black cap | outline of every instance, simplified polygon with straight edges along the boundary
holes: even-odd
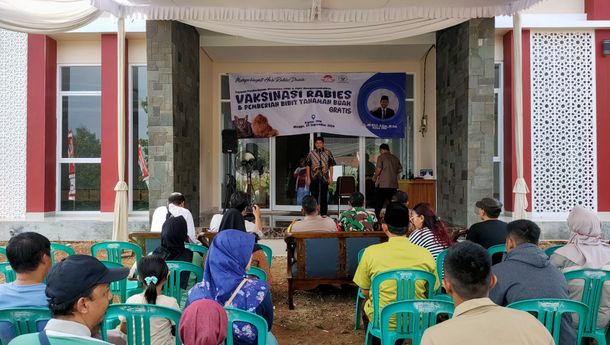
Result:
[[[502,203],[497,200],[493,198],[484,198],[479,201],[477,201],[475,205],[477,208],[485,210],[490,209],[501,209],[503,205]]]
[[[387,100],[385,101],[389,101],[389,97],[386,95],[382,95],[380,101]]]
[[[65,258],[60,262],[55,264],[48,273],[45,293],[50,302],[54,304],[62,304],[73,300],[92,287],[99,284],[115,282],[126,278],[130,270],[126,267],[108,269],[104,264],[94,257],[86,255],[73,255]]]
[[[384,216],[384,222],[389,226],[397,230],[407,228],[409,223],[409,215],[407,207],[403,204],[395,202],[391,202],[387,207]]]

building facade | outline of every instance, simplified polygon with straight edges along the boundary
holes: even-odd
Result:
[[[299,155],[311,149],[313,134],[240,140],[236,156],[222,154],[221,130],[233,127],[228,94],[228,73],[332,72],[405,72],[406,136],[403,140],[324,135],[339,161],[337,174],[356,176],[360,183],[375,160],[378,146],[385,141],[402,161],[405,176],[418,175],[421,169],[432,169],[437,181],[437,213],[451,224],[467,226],[475,222],[474,201],[489,195],[504,201],[507,217],[513,209],[512,189],[516,176],[512,99],[513,68],[512,21],[509,17],[472,20],[444,30],[405,39],[360,46],[319,47],[278,44],[235,37],[196,28],[179,22],[133,21],[128,24],[125,69],[128,164],[130,230],[147,230],[150,211],[163,204],[171,191],[181,191],[187,196],[187,206],[204,227],[212,214],[221,209],[226,175],[233,165],[238,189],[244,189],[246,175],[239,165],[242,152],[254,153],[260,167],[252,176],[255,202],[264,207],[267,223],[273,226],[295,217],[286,213],[297,211],[291,175]],[[117,38],[112,17],[104,17],[74,32],[45,36],[0,31],[0,127],[0,196],[0,241],[23,229],[36,229],[57,240],[110,238],[117,172]],[[524,174],[530,190],[528,201],[531,218],[542,223],[545,238],[567,238],[565,219],[572,206],[579,204],[597,211],[605,221],[610,216],[610,141],[603,139],[610,123],[609,84],[610,58],[603,53],[602,42],[610,39],[610,6],[603,0],[544,1],[523,13],[524,147]],[[358,187],[370,200],[371,192],[363,182]]]

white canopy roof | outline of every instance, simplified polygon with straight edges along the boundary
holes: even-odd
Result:
[[[0,0],[0,27],[11,30],[38,33],[66,32],[86,25],[105,11],[119,18],[138,18],[152,20],[178,20],[199,27],[223,33],[276,42],[317,45],[359,44],[403,38],[443,29],[471,18],[513,14],[542,0],[317,0],[96,0]]]
[[[526,8],[541,0],[375,0],[252,0],[248,1],[238,0],[90,0],[93,5],[118,17],[140,16],[147,19],[174,20],[252,21],[279,22],[306,22],[317,21],[344,22],[384,22],[417,18],[434,19],[493,17],[499,15],[509,15]]]

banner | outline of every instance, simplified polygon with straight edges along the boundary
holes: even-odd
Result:
[[[232,120],[239,138],[255,138],[290,135],[318,132],[357,136],[388,138],[403,138],[405,122],[405,91],[406,75],[402,73],[336,73],[330,74],[308,73],[284,73],[280,74],[229,74]]]
[[[69,163],[69,167],[68,176],[70,185],[68,195],[68,200],[75,201],[76,197],[75,174],[75,163]],[[75,151],[74,150],[74,146],[73,133],[69,128],[68,132],[67,139],[68,158],[74,158]]]

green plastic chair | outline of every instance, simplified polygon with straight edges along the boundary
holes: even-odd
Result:
[[[454,302],[452,298],[449,294],[443,293],[439,294],[435,294],[433,297],[434,300],[437,300],[449,302],[452,304],[454,304]]]
[[[436,259],[436,270],[439,283],[442,282],[443,275],[444,273],[444,260],[447,253],[447,248],[439,253]],[[442,291],[442,285],[441,283],[439,287],[435,293],[440,294]]]
[[[241,322],[250,324],[256,328],[258,333],[257,340],[257,345],[263,345],[267,344],[268,325],[265,319],[260,316],[256,314],[239,309],[230,307],[223,308],[227,311],[228,321],[228,326],[227,337],[224,344],[227,345],[233,345],[233,324],[236,322]]]
[[[366,334],[365,345],[372,345],[372,337],[381,338],[381,333],[380,318],[381,310],[379,307],[379,295],[380,285],[386,281],[395,281],[397,286],[396,291],[396,301],[411,300],[415,299],[415,286],[417,281],[425,281],[428,285],[426,298],[431,299],[434,291],[434,285],[437,279],[435,275],[429,272],[421,270],[390,270],[378,274],[373,277],[371,284],[371,293],[374,311],[372,322],[369,322]],[[408,338],[410,334],[402,333],[396,333],[396,339],[404,338]]]
[[[200,253],[202,257],[205,257],[209,249],[209,248],[199,244],[191,243],[185,243],[185,248],[186,248],[194,252]]]
[[[114,241],[107,241],[98,243],[91,246],[91,255],[95,257],[99,251],[106,251],[107,255],[107,261],[118,263],[122,265],[122,251],[131,251],[135,253],[136,258],[136,262],[139,261],[142,256],[142,251],[140,247],[136,244],[128,242]]]
[[[605,334],[605,327],[597,328],[597,320],[604,283],[610,280],[610,271],[599,270],[595,269],[584,269],[582,270],[576,270],[564,273],[564,275],[568,283],[572,280],[581,280],[584,282],[583,291],[581,302],[589,307],[589,312],[584,323],[583,337],[595,339],[599,345],[607,345],[607,340]],[[582,318],[579,318],[579,324],[583,324]]]
[[[55,262],[55,253],[58,252],[62,252],[66,254],[66,256],[76,255],[75,251],[71,246],[63,244],[57,243],[51,243],[51,261],[53,265]]]
[[[2,261],[8,261],[6,254],[6,247],[2,246],[0,246],[0,256],[1,254],[4,258],[3,257]]]
[[[272,260],[273,254],[272,249],[268,246],[263,244],[257,243],[257,245],[261,247],[261,248],[264,252],[266,256],[269,268],[273,267],[272,266]]]
[[[508,307],[528,312],[536,313],[538,319],[547,329],[553,337],[555,344],[559,344],[561,323],[562,316],[566,313],[576,313],[580,320],[584,320],[588,314],[589,308],[582,303],[566,299],[539,299],[535,300],[525,300],[509,304]],[[585,323],[580,322],[577,331],[576,345],[581,343]]]
[[[251,275],[256,277],[260,280],[263,281],[267,281],[267,275],[265,271],[257,267],[251,267],[247,272],[248,275]]]
[[[361,289],[359,287],[358,290],[356,298],[356,304],[355,321],[355,325],[354,329],[356,330],[360,328],[361,312],[362,314],[361,303],[367,298],[363,294]],[[357,259],[359,264],[363,255],[366,248],[362,248],[358,253]]]
[[[23,308],[16,308],[0,310],[0,323],[10,323],[14,332],[15,337],[25,334],[34,333],[45,326],[39,323],[48,321],[51,317],[51,314],[48,308]],[[3,343],[0,338],[0,344],[5,345],[9,343]]]
[[[195,274],[197,283],[203,279],[203,269],[200,267],[194,264],[182,261],[165,261],[169,269],[169,277],[163,287],[163,294],[167,296],[173,297],[177,300],[178,304],[182,306],[182,296],[183,290],[180,288],[181,284],[181,273],[186,272],[190,272],[189,279],[191,274]],[[193,286],[187,286],[186,291],[187,291]]]
[[[10,283],[16,280],[16,274],[8,262],[2,262],[4,263],[0,263],[0,274],[3,274],[5,279],[5,283]]]
[[[506,250],[505,244],[497,244],[499,245],[495,245],[488,248],[488,252],[491,258],[493,255],[498,253],[502,253],[506,254],[507,251]],[[505,255],[503,255],[502,262],[504,259]]]
[[[176,329],[178,329],[181,315],[181,311],[167,307],[155,305],[141,304],[115,304],[109,306],[105,315],[105,320],[111,320],[119,318],[121,316],[125,318],[127,326],[127,332],[126,336],[128,345],[151,345],[151,329],[150,324],[151,318],[164,318],[168,319],[175,324]],[[107,331],[106,322],[102,322],[102,338],[107,341]],[[180,345],[181,342],[176,331],[175,345]]]
[[[381,345],[394,345],[397,340],[403,337],[404,334],[409,334],[409,338],[412,339],[412,345],[419,345],[424,332],[428,328],[435,325],[439,314],[448,314],[450,317],[454,311],[454,307],[453,303],[439,300],[409,300],[391,303],[385,306],[381,312],[381,323],[382,327],[381,334]],[[395,315],[396,317],[396,329],[392,330],[389,329],[390,318]]]
[[[564,246],[562,245],[556,245],[548,247],[544,250],[544,251],[546,255],[550,258],[551,255],[558,249]]]
[[[120,296],[121,303],[125,303],[128,297],[127,288],[127,278],[118,281],[110,283],[110,289],[113,295]],[[122,265],[114,262],[106,261],[100,261],[108,268],[123,268]],[[112,304],[112,299],[111,302]]]

